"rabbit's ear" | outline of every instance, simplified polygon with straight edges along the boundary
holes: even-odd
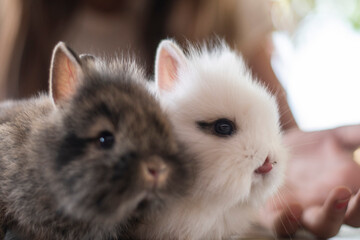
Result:
[[[184,66],[186,62],[186,58],[182,50],[174,41],[170,40],[163,40],[159,45],[156,56],[155,69],[155,79],[157,87],[160,91],[171,91],[175,84],[178,79],[178,73],[180,66]]]
[[[57,106],[61,102],[67,100],[73,96],[75,92],[83,73],[79,57],[74,53],[74,51],[67,47],[63,42],[59,42],[54,49],[52,57],[50,72],[50,80],[49,84],[50,88],[50,95],[54,101]]]

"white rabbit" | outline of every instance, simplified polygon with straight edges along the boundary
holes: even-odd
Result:
[[[162,107],[169,116],[178,138],[183,145],[185,153],[192,157],[197,166],[197,175],[190,194],[172,203],[160,214],[155,214],[138,227],[137,237],[148,239],[220,239],[243,234],[254,219],[257,211],[271,195],[275,193],[282,182],[288,153],[282,144],[278,110],[275,98],[260,84],[256,81],[247,68],[241,56],[232,51],[225,43],[218,44],[212,49],[205,47],[198,49],[190,46],[188,54],[184,54],[181,48],[172,40],[163,40],[157,50],[155,73],[155,91],[159,96]]]

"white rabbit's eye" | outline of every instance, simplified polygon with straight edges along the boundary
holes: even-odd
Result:
[[[216,134],[221,135],[228,136],[233,134],[234,132],[234,126],[233,122],[227,119],[218,119],[218,120],[214,122],[214,130]]]
[[[226,137],[230,136],[235,133],[236,127],[235,129],[235,125],[232,121],[225,118],[222,118],[215,121],[211,122],[200,121],[196,124],[204,131],[215,135],[221,137]]]

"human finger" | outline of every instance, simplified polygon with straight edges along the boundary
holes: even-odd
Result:
[[[360,125],[351,125],[347,126],[344,126],[333,129],[338,140],[345,146],[354,150],[360,146]]]
[[[354,196],[351,199],[346,213],[344,222],[348,225],[349,225],[353,227],[360,227],[360,191],[358,191],[358,193]]]
[[[351,191],[346,187],[338,187],[331,191],[323,206],[315,206],[304,209],[301,222],[305,229],[309,230],[312,233],[318,237],[323,238],[328,238],[333,236],[338,233],[340,228],[343,223],[348,204],[351,197]]]

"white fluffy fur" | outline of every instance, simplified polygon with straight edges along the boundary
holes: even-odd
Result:
[[[281,183],[284,172],[286,157],[286,152],[281,143],[281,137],[278,112],[276,101],[263,86],[256,82],[245,65],[242,57],[232,51],[223,43],[218,44],[215,48],[210,49],[205,47],[198,49],[190,47],[189,53],[185,56],[182,51],[173,41],[165,40],[158,47],[156,67],[156,82],[161,103],[163,108],[169,115],[179,140],[186,146],[186,150],[198,165],[196,180],[189,195],[171,204],[159,215],[153,216],[143,225],[139,229],[139,236],[148,239],[219,239],[243,234],[250,224],[259,207],[263,205],[266,199],[276,191]],[[237,133],[229,137],[223,138],[206,133],[197,126],[196,121],[212,121],[221,118],[226,118],[236,122]],[[267,156],[277,163],[269,173],[263,175],[253,172],[263,164]],[[173,77],[173,84],[171,88],[161,89],[163,77]],[[171,69],[175,63],[176,73],[162,74],[167,71],[167,61],[171,61]],[[167,87],[169,79],[165,79]]]

